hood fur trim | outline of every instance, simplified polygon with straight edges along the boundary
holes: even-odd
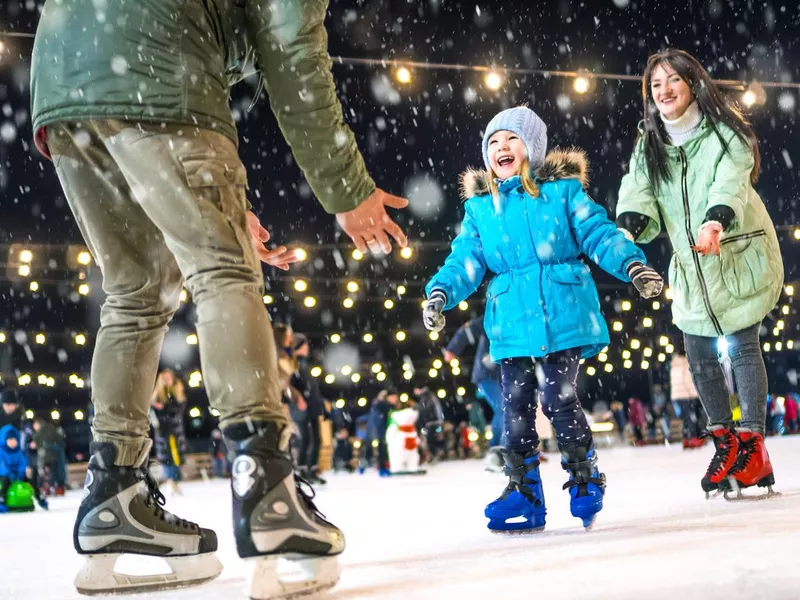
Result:
[[[576,148],[562,149],[555,148],[546,157],[544,165],[535,172],[535,178],[537,182],[546,182],[572,178],[578,179],[584,189],[589,185],[589,164],[585,151]],[[459,178],[461,197],[467,199],[474,196],[485,195],[490,193],[491,174],[489,170],[468,168]]]

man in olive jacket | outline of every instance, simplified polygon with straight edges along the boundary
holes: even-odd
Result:
[[[88,493],[79,511],[75,547],[83,554],[104,552],[86,514],[106,499],[101,490],[123,489],[119,482],[101,487],[99,480],[120,478],[145,464],[150,445],[148,411],[164,334],[177,306],[184,281],[196,305],[203,378],[211,406],[220,412],[220,426],[237,460],[233,467],[235,534],[240,556],[286,553],[336,555],[345,547],[341,532],[318,516],[311,503],[296,500],[288,503],[309,525],[277,550],[266,542],[281,519],[255,518],[279,487],[297,496],[286,451],[286,421],[282,411],[270,321],[262,301],[263,280],[259,260],[286,270],[297,257],[283,246],[269,252],[264,245],[270,236],[246,206],[247,173],[239,157],[237,132],[229,105],[230,87],[248,74],[259,73],[280,128],[318,200],[361,250],[391,251],[390,235],[403,247],[407,242],[403,232],[388,216],[384,207],[403,208],[408,202],[379,190],[371,180],[335,93],[324,25],[327,3],[323,0],[143,0],[116,2],[46,0],[37,31],[32,60],[32,117],[37,148],[52,160],[79,228],[103,274],[104,304],[92,363],[92,393],[95,410]],[[213,531],[175,527],[169,535],[194,535],[192,546],[199,555],[217,550]],[[153,553],[185,554],[160,533],[154,530]],[[137,553],[149,553],[139,540],[130,540]],[[79,575],[78,588],[98,591]],[[254,489],[264,497],[260,504],[247,495]]]

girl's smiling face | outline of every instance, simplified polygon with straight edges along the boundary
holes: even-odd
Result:
[[[653,70],[650,84],[651,94],[658,110],[665,119],[674,120],[682,116],[693,100],[693,94],[688,84],[675,71],[668,63],[664,62]]]
[[[504,130],[500,130],[493,134],[489,139],[487,152],[491,169],[498,179],[505,180],[513,176],[518,175],[523,162],[527,155],[526,146],[516,133]]]

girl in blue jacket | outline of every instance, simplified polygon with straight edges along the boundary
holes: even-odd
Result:
[[[553,424],[564,470],[568,471],[572,514],[589,527],[602,506],[606,478],[599,472],[592,436],[574,387],[580,359],[594,356],[610,341],[590,269],[578,258],[582,253],[620,280],[633,283],[642,298],[659,295],[664,282],[654,270],[646,266],[643,252],[623,235],[584,191],[588,168],[584,152],[555,150],[546,156],[546,126],[532,110],[520,106],[499,113],[490,121],[481,144],[486,171],[468,170],[462,177],[462,194],[466,198],[464,219],[447,260],[426,287],[427,300],[423,315],[426,328],[439,332],[444,326],[443,310],[450,310],[477,290],[488,270],[495,274],[487,289],[484,323],[493,361],[501,363],[505,444],[502,452],[509,483],[499,498],[485,508],[490,530],[497,532],[530,532],[544,529],[546,509],[539,473],[538,437],[535,427],[538,389],[545,414]]]

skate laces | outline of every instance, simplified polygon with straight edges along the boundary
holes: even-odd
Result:
[[[732,440],[736,437],[730,430],[721,437],[715,437],[708,431],[703,433],[701,437],[707,437],[712,436],[716,447],[715,453],[707,470],[706,477],[711,477],[720,473],[724,470],[725,464],[729,461],[734,445]]]
[[[163,508],[166,502],[166,498],[160,490],[157,482],[148,470],[144,469],[143,479],[148,489],[148,493],[145,499],[145,504],[149,507],[153,508],[155,516],[163,521],[168,521],[176,525],[185,529],[195,529],[199,530],[199,526],[195,523],[178,517]]]
[[[749,440],[745,441],[740,441],[740,452],[734,465],[731,469],[729,473],[731,476],[739,473],[747,468],[756,450],[755,446],[757,441],[757,437],[753,437]]]
[[[296,492],[302,499],[309,510],[316,515],[323,519],[326,519],[325,515],[317,508],[313,500],[316,496],[316,492],[310,482],[298,472],[295,472],[294,475]],[[305,492],[307,488],[309,491]]]

